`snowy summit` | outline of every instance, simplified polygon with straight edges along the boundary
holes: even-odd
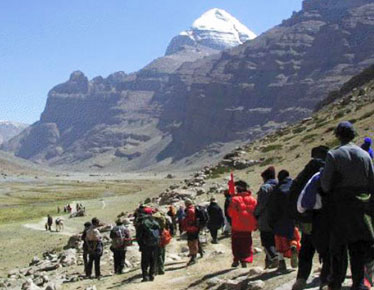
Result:
[[[190,29],[182,32],[178,36],[174,37],[167,48],[166,55],[173,54],[181,50],[186,46],[204,46],[216,50],[221,50],[237,46],[249,40],[253,39],[257,36],[238,20],[227,12],[221,9],[215,8],[206,12],[194,21]]]

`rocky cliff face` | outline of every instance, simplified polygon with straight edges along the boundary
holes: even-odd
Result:
[[[25,129],[28,125],[22,123],[7,121],[0,121],[0,145],[5,142],[9,140],[13,137],[17,135]]]
[[[212,54],[211,48],[200,46],[188,46],[183,50],[156,60],[137,73],[129,75],[117,73],[105,78],[98,77],[90,81],[80,72],[73,73],[68,82],[57,86],[50,91],[47,104],[40,121],[6,144],[2,148],[15,152],[17,156],[55,165],[74,165],[80,168],[109,168],[114,170],[148,168],[155,165],[166,166],[173,164],[183,167],[197,161],[211,160],[233,142],[255,138],[267,131],[308,116],[318,102],[327,96],[328,92],[337,88],[354,75],[374,63],[374,53],[372,49],[374,42],[374,4],[372,0],[305,0],[303,9],[281,24],[249,42],[218,54]]]

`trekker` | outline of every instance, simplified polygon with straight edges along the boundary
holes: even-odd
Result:
[[[185,208],[185,217],[182,222],[182,226],[184,231],[186,231],[189,250],[189,254],[190,260],[187,265],[188,266],[196,263],[196,258],[197,254],[199,251],[199,228],[197,224],[196,211],[196,209],[191,200],[187,199],[185,201],[186,210]]]
[[[275,168],[272,165],[262,172],[261,176],[264,182],[261,186],[257,194],[257,205],[254,214],[257,219],[260,232],[261,243],[264,248],[266,253],[265,264],[265,269],[270,268],[277,268],[278,264],[277,253],[275,247],[275,240],[274,235],[272,229],[269,224],[269,211],[268,204],[269,198],[273,191],[275,186],[277,185],[277,181],[275,179]]]
[[[300,248],[300,236],[298,231],[295,227],[294,220],[290,219],[287,211],[289,194],[292,181],[287,170],[281,170],[278,174],[278,183],[275,187],[269,199],[269,224],[272,229],[275,236],[275,243],[278,254],[278,270],[283,271],[287,270],[286,262],[284,258],[291,258],[291,267],[295,269],[298,265],[298,251]]]
[[[231,236],[232,240],[232,246],[233,260],[232,267],[238,267],[240,262],[243,268],[247,267],[247,263],[253,263],[252,236],[252,231],[255,231],[257,227],[257,222],[253,214],[257,203],[256,199],[251,196],[252,192],[248,190],[248,184],[244,181],[240,180],[235,183],[237,193],[232,198],[228,209],[228,213],[232,222],[232,232]]]
[[[342,144],[338,147],[329,151],[327,156],[325,168],[321,176],[321,187],[326,194],[331,204],[329,208],[331,233],[330,239],[331,270],[328,284],[330,289],[340,289],[344,274],[341,266],[343,263],[342,259],[347,247],[349,252],[353,284],[351,289],[355,290],[370,289],[364,285],[364,279],[365,265],[372,257],[367,253],[370,253],[370,248],[374,243],[374,235],[372,227],[372,199],[371,195],[374,194],[374,172],[372,160],[368,154],[359,147],[352,143],[355,136],[355,131],[353,125],[349,122],[345,121],[340,123],[335,130],[335,135]]]
[[[369,154],[372,160],[374,157],[374,153],[372,147],[371,149],[372,142],[371,138],[367,137],[364,140],[364,142],[361,146],[362,149],[369,153]]]
[[[330,262],[329,255],[329,236],[327,210],[327,204],[325,199],[323,207],[320,211],[309,210],[302,214],[297,213],[297,201],[300,194],[309,180],[325,166],[325,160],[329,149],[325,146],[318,146],[311,149],[311,159],[294,180],[290,188],[289,205],[288,211],[291,219],[295,219],[302,233],[301,246],[299,253],[299,257],[297,278],[292,290],[301,290],[305,288],[313,266],[313,259],[316,249],[319,254],[319,258],[322,263],[322,269],[320,273],[320,283],[321,287],[327,284],[327,280],[329,273]]]
[[[51,215],[48,214],[47,219],[47,229],[50,231],[52,231],[52,228],[51,228],[53,224],[53,217],[52,219]]]
[[[130,233],[128,229],[124,225],[123,220],[119,218],[116,222],[116,226],[112,229],[110,233],[110,237],[112,240],[112,244],[110,248],[113,253],[114,261],[114,274],[122,274],[124,269],[127,247],[131,242]]]
[[[207,209],[208,215],[209,215],[209,219],[207,224],[207,228],[208,228],[212,237],[212,241],[213,245],[218,243],[217,234],[218,236],[218,231],[224,224],[224,219],[223,212],[219,205],[214,197],[213,196],[210,200],[210,204]]]
[[[183,231],[183,229],[182,222],[185,217],[185,208],[182,206],[180,206],[177,212],[177,218],[179,230],[180,235],[182,235]]]
[[[168,210],[167,214],[171,219],[172,224],[171,225],[169,229],[171,235],[174,236],[176,235],[177,227],[177,213],[175,207],[172,205],[171,205]]]
[[[100,260],[103,253],[103,245],[101,235],[98,229],[100,222],[96,217],[91,220],[92,226],[86,231],[86,239],[89,258],[86,270],[86,277],[91,278],[93,263],[95,264],[95,275],[97,279],[101,279],[100,264]]]
[[[92,226],[91,222],[86,222],[84,225],[84,229],[82,234],[81,239],[83,242],[83,254],[84,268],[84,272],[87,273],[88,258],[89,254],[88,251],[88,247],[86,239],[87,232],[90,227]]]
[[[136,237],[141,255],[142,282],[150,281],[154,280],[155,269],[156,263],[156,256],[160,241],[160,227],[159,225],[152,216],[152,208],[144,207],[141,213],[138,213],[136,227]]]
[[[158,224],[159,224],[160,230],[160,242],[157,248],[156,255],[156,269],[155,273],[159,275],[161,275],[165,274],[164,266],[165,260],[166,248],[165,250],[166,245],[170,242],[171,237],[170,233],[170,229],[172,226],[172,222],[170,216],[166,216],[163,212],[156,210],[156,211],[153,215],[153,217]]]
[[[231,200],[231,196],[229,192],[229,190],[225,190],[224,193],[225,198],[224,209],[225,221],[224,230],[224,234],[225,236],[229,236],[231,231],[231,219],[228,214],[228,208],[230,204]]]

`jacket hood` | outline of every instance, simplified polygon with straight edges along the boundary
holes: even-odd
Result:
[[[372,139],[368,137],[367,136],[364,140],[364,143],[370,145],[372,144]]]
[[[273,186],[277,185],[278,183],[279,182],[275,179],[271,179],[267,180],[264,184],[269,184]]]

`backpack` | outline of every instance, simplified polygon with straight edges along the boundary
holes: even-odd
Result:
[[[205,227],[207,225],[209,218],[209,216],[206,208],[202,206],[196,206],[195,209],[195,213],[197,226],[201,229]]]
[[[160,242],[160,227],[158,223],[152,218],[145,218],[141,220],[140,226],[143,230],[142,241],[140,241],[143,245],[151,247],[156,246],[158,246]]]
[[[172,238],[172,237],[169,231],[165,229],[162,232],[160,243],[160,246],[163,247],[164,247],[169,244]]]
[[[96,228],[92,227],[91,227],[87,230],[86,235],[86,240],[89,242],[95,242],[100,241],[100,233]]]
[[[111,233],[112,239],[112,246],[114,249],[118,249],[124,247],[125,245],[125,236],[123,227],[119,227],[117,226],[113,228]]]
[[[159,225],[161,229],[165,229],[167,226],[167,222],[165,214],[159,211],[155,213],[152,216],[154,219]]]
[[[319,193],[320,183],[320,178],[321,174],[322,173],[318,172],[312,176],[303,189],[298,199],[297,206],[298,212],[303,213],[308,210],[314,210],[321,209],[322,207],[321,197]]]

